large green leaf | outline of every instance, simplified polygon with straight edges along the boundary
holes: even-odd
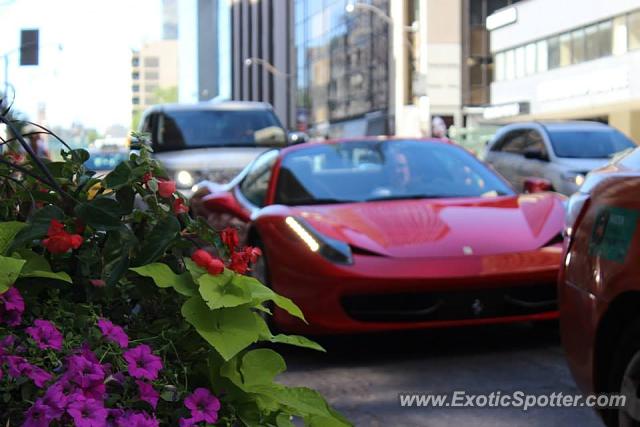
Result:
[[[256,313],[254,313],[256,317],[256,322],[258,325],[260,340],[267,341],[274,343],[284,344],[326,352],[326,350],[319,344],[305,337],[296,335],[287,335],[283,334],[273,335],[263,317]]]
[[[122,209],[117,201],[109,197],[98,197],[90,201],[78,204],[74,211],[77,217],[85,223],[97,230],[114,230],[119,228],[123,225],[121,219],[122,213]]]
[[[243,385],[250,388],[253,384],[269,384],[273,382],[276,376],[286,370],[286,364],[283,358],[276,352],[270,349],[258,349],[247,352],[243,357],[240,371],[244,380]]]
[[[156,225],[146,237],[132,266],[140,266],[152,263],[162,256],[178,236],[181,228],[179,221],[174,216],[170,215],[159,221]]]
[[[18,277],[26,261],[22,259],[19,259],[11,257],[0,256],[0,294],[8,290]]]
[[[235,307],[249,303],[253,300],[251,294],[248,289],[238,286],[232,281],[234,273],[226,268],[223,273],[218,275],[203,274],[198,278],[199,292],[211,310],[226,307]]]
[[[191,277],[190,273],[186,272],[181,274],[174,273],[168,265],[161,263],[146,264],[148,265],[129,269],[142,276],[151,278],[157,286],[162,288],[173,287],[175,291],[183,295],[188,296],[196,295],[197,291],[196,286]]]
[[[130,162],[126,161],[121,163],[112,171],[105,177],[104,182],[107,188],[114,189],[118,189],[127,185],[132,179],[132,168]]]
[[[63,281],[68,283],[72,283],[71,277],[65,272],[53,272],[46,258],[28,249],[24,249],[17,252],[14,256],[18,256],[26,261],[20,272],[20,277],[36,277],[53,279]]]
[[[22,222],[12,221],[6,222],[0,222],[0,255],[6,255],[8,249],[18,232],[22,230],[27,224]]]
[[[32,240],[40,239],[46,235],[52,219],[56,219],[61,221],[64,217],[64,212],[56,206],[52,205],[47,205],[41,209],[37,210],[28,221],[27,226],[21,229],[16,235],[10,247],[5,253],[10,253],[15,249],[30,244]]]
[[[259,335],[254,315],[250,308],[244,307],[225,308],[211,311],[203,299],[198,295],[192,297],[184,303],[181,310],[184,317],[209,344],[227,361],[257,340]]]
[[[253,277],[240,275],[235,275],[232,283],[243,288],[248,289],[251,294],[255,304],[259,304],[269,300],[274,302],[277,306],[286,311],[290,314],[306,322],[303,314],[299,307],[292,301],[289,298],[279,295]]]

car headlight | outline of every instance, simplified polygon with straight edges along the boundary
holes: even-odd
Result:
[[[585,175],[581,173],[575,172],[569,172],[562,175],[563,179],[579,187],[584,183],[585,179]]]
[[[285,221],[290,228],[307,246],[312,252],[316,252],[320,254],[329,261],[339,264],[353,264],[352,251],[348,244],[344,242],[324,236],[308,224],[306,221],[289,216]]]
[[[192,174],[188,171],[184,170],[182,170],[176,173],[175,179],[177,184],[180,188],[190,188],[193,186],[194,182],[194,178]]]

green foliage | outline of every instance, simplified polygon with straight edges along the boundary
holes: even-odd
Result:
[[[310,426],[345,426],[349,423],[333,410],[317,392],[306,388],[287,387],[273,381],[287,368],[284,360],[274,350],[254,347],[256,343],[284,344],[324,351],[321,346],[301,336],[273,335],[263,317],[271,314],[267,303],[304,321],[304,315],[292,300],[279,295],[255,279],[231,271],[229,259],[222,260],[227,266],[221,274],[213,275],[197,265],[187,256],[198,244],[218,248],[218,254],[229,255],[218,234],[203,221],[173,212],[173,203],[181,196],[162,197],[157,193],[159,181],[167,176],[152,157],[144,135],[133,134],[133,145],[139,150],[105,177],[97,177],[83,166],[89,155],[85,150],[70,150],[62,153],[62,161],[46,164],[56,184],[47,185],[35,177],[43,174],[38,165],[28,160],[21,166],[31,173],[18,175],[15,169],[0,165],[0,185],[5,191],[5,197],[0,198],[0,295],[14,285],[25,298],[24,324],[40,319],[49,319],[61,328],[65,347],[59,352],[38,350],[30,340],[26,358],[58,375],[64,359],[87,341],[96,355],[115,370],[126,371],[122,349],[104,340],[95,325],[99,318],[106,317],[125,327],[133,345],[148,344],[162,358],[163,372],[151,385],[160,392],[160,400],[154,412],[163,425],[176,425],[190,414],[182,402],[196,388],[203,387],[219,394],[222,405],[216,425],[289,427],[297,417]],[[0,416],[0,424],[20,425],[29,406],[43,393],[24,377],[14,381],[0,381],[0,397],[4,411]],[[123,408],[148,409],[139,399],[136,385],[130,381],[119,389],[109,386],[106,406]],[[6,336],[27,340],[23,327],[5,327],[0,318],[0,339]]]

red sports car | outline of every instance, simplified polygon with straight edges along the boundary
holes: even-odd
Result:
[[[254,269],[255,275],[279,293],[294,300],[305,313],[308,325],[277,310],[274,317],[275,325],[287,331],[309,333],[340,333],[557,319],[556,280],[561,254],[561,235],[565,213],[563,196],[552,193],[516,195],[508,183],[463,148],[440,140],[372,139],[310,143],[264,152],[227,186],[203,185],[191,201],[195,215],[204,215],[214,227],[237,226],[245,243],[262,248],[264,255]]]
[[[609,426],[640,426],[640,279],[640,226],[640,148],[617,159],[608,166],[589,174],[580,191],[571,197],[568,204],[565,256],[559,279],[559,292],[562,340],[571,370],[578,384],[585,393],[622,393],[628,398],[622,411],[606,411],[602,413]]]

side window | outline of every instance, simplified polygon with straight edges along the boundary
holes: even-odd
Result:
[[[527,138],[526,151],[534,151],[540,153],[543,157],[548,157],[547,150],[542,136],[539,132],[535,130],[530,130],[532,131],[527,132]]]
[[[500,143],[496,144],[495,151],[521,155],[524,153],[527,141],[526,134],[527,131],[519,130],[510,132],[506,135]]]
[[[259,207],[264,206],[269,183],[272,173],[272,169],[278,157],[278,150],[274,150],[263,154],[256,160],[240,185],[240,191],[251,203]]]

